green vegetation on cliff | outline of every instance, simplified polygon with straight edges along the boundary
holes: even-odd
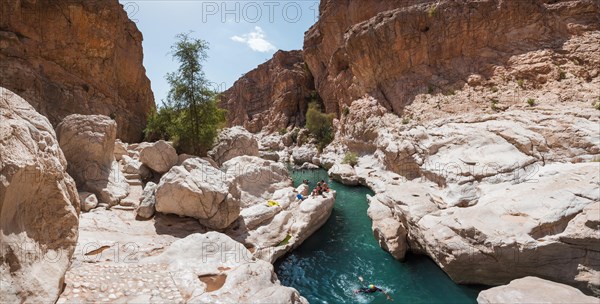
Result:
[[[314,101],[309,104],[308,110],[306,116],[306,127],[312,136],[316,139],[317,143],[317,147],[320,151],[328,145],[333,140],[334,136],[333,122],[334,114],[327,114],[322,112],[318,102]]]

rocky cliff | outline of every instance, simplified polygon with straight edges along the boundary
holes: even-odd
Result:
[[[406,105],[414,101],[416,94],[450,92],[466,83],[470,76],[475,74],[483,81],[493,78],[500,70],[507,69],[506,76],[510,79],[528,80],[535,84],[542,83],[553,75],[557,78],[560,72],[558,67],[544,64],[526,71],[520,71],[511,60],[514,56],[540,50],[547,52],[549,56],[568,57],[568,61],[577,61],[579,65],[598,66],[597,55],[594,61],[583,54],[587,46],[579,49],[582,54],[574,56],[563,56],[569,51],[562,49],[566,42],[576,36],[582,37],[599,28],[600,12],[598,1],[590,0],[560,1],[501,1],[495,0],[473,1],[392,1],[386,0],[366,1],[341,1],[328,0],[320,2],[320,20],[305,34],[304,57],[315,79],[315,84],[328,112],[339,112],[341,107],[366,94],[372,95],[388,109],[400,114]],[[583,77],[596,77],[588,74]]]
[[[228,122],[230,126],[241,125],[251,132],[258,132],[264,130],[270,132],[290,126],[301,126],[304,122],[307,105],[314,90],[313,79],[303,60],[302,51],[278,51],[273,58],[247,73],[242,77],[229,89],[222,94],[220,106],[228,110]]]
[[[0,2],[0,71],[0,84],[26,99],[55,126],[65,117],[72,113],[87,114],[102,114],[113,117],[117,121],[119,128],[117,136],[126,141],[136,141],[141,139],[147,115],[155,107],[153,95],[142,62],[142,36],[117,0],[103,1],[95,0],[27,1],[9,0]]]

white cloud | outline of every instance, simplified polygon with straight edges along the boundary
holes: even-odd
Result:
[[[273,44],[266,39],[265,33],[261,27],[256,26],[252,32],[238,36],[236,35],[232,37],[231,36],[231,40],[242,43],[246,44],[254,51],[266,53],[272,51],[276,51],[277,49]]]

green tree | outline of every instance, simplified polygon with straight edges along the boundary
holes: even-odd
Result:
[[[208,43],[204,40],[191,38],[188,33],[176,35],[177,41],[171,48],[173,57],[179,64],[177,71],[167,74],[166,78],[171,87],[166,101],[156,114],[151,115],[146,130],[146,138],[154,140],[161,138],[172,140],[179,151],[202,156],[212,145],[220,129],[224,126],[226,119],[226,111],[217,107],[217,94],[209,88],[209,82],[206,78],[203,69],[203,63],[207,58]]]
[[[334,114],[327,114],[322,112],[320,107],[317,102],[310,102],[306,116],[306,127],[311,134],[317,141],[317,147],[320,151],[328,145],[332,141],[334,137],[333,122]]]

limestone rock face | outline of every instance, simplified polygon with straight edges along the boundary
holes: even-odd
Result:
[[[155,212],[156,200],[156,196],[155,196],[157,185],[152,182],[148,182],[145,187],[143,193],[143,198],[136,212],[137,216],[145,219],[149,219],[153,216]]]
[[[143,66],[142,35],[117,0],[101,1],[95,0],[23,1],[1,1],[0,34],[0,69],[2,73],[0,84],[22,96],[56,127],[69,114],[101,114],[114,117],[118,124],[117,136],[125,141],[139,141],[142,137],[148,114],[155,109],[154,98]]]
[[[121,174],[114,156],[114,149],[117,125],[115,121],[106,116],[98,115],[84,115],[74,114],[66,117],[57,127],[56,131],[60,146],[63,151],[68,163],[68,172],[75,180],[80,190],[94,193],[101,202],[111,205],[115,205],[128,194],[128,186]]]
[[[233,159],[222,165],[231,184],[230,191],[235,197],[239,197],[241,209],[239,219],[228,228],[225,233],[252,250],[254,256],[266,261],[272,262],[298,246],[326,222],[332,212],[335,201],[336,192],[327,193],[323,196],[309,197],[302,201],[296,198],[299,193],[306,196],[308,189],[306,185],[302,185],[294,189],[288,172],[283,164],[266,160],[256,157],[242,156]]]
[[[295,289],[281,286],[270,263],[254,259],[251,252],[242,245],[223,234],[216,232],[209,232],[204,234],[192,234],[180,240],[173,242],[161,255],[147,260],[146,262],[166,264],[178,289],[183,292],[183,298],[188,298],[190,303],[207,303],[217,301],[225,303],[308,303]]]
[[[208,153],[209,156],[220,165],[233,158],[244,155],[253,156],[259,156],[258,142],[256,138],[244,128],[239,126],[234,127],[223,130],[218,136],[216,145]]]
[[[285,165],[257,157],[247,156],[240,156],[223,163],[223,170],[226,172],[227,180],[232,186],[229,192],[233,195],[240,198],[241,207],[247,207],[259,203],[263,203],[270,198],[275,191],[292,185],[292,181]]]
[[[341,123],[335,141],[323,153],[327,159],[336,159],[338,164],[343,158],[343,151],[352,151],[362,155],[354,171],[359,180],[376,193],[370,200],[374,232],[382,247],[401,259],[394,248],[402,248],[403,239],[411,252],[428,255],[457,283],[499,285],[524,276],[537,276],[573,286],[589,294],[599,294],[600,253],[598,249],[599,237],[591,228],[597,227],[600,196],[599,163],[594,161],[600,154],[599,113],[585,108],[578,100],[567,101],[563,104],[538,105],[535,109],[517,107],[501,112],[488,114],[470,113],[443,116],[436,119],[407,123],[370,98],[354,101]]]
[[[67,163],[57,141],[55,133],[49,121],[37,112],[23,99],[7,89],[0,87],[0,242],[1,246],[0,271],[2,301],[14,303],[28,302],[37,303],[53,303],[61,292],[63,280],[77,241],[78,230],[79,199],[74,180],[66,173]]]
[[[114,150],[114,155],[116,160],[119,161],[124,157],[122,156],[128,156],[128,149],[127,151],[128,146],[127,144],[122,142],[121,140],[117,139],[115,143]]]
[[[255,69],[247,73],[235,82],[233,86],[222,94],[220,106],[228,110],[228,122],[230,126],[239,125],[243,126],[252,133],[261,131],[274,132],[289,126],[303,126],[308,103],[314,90],[314,85],[312,76],[304,64],[302,51],[277,51],[272,59],[260,65]]]
[[[404,106],[411,103],[419,93],[448,92],[468,81],[473,86],[485,82],[498,71],[496,67],[525,60],[512,61],[511,56],[518,56],[536,50],[547,53],[549,58],[563,57],[565,42],[577,35],[582,38],[580,51],[598,67],[597,43],[591,42],[599,38],[589,36],[590,32],[599,30],[597,19],[600,9],[597,2],[584,0],[563,2],[533,1],[469,1],[463,3],[447,0],[441,1],[421,0],[399,1],[382,0],[370,1],[343,1],[329,0],[320,2],[319,21],[305,33],[304,58],[315,79],[316,88],[323,100],[327,112],[340,114],[344,106],[366,94],[372,95],[388,109],[401,115]],[[531,66],[515,65],[512,77],[538,83],[542,83],[559,75],[559,69],[551,63],[536,60]],[[597,77],[597,67],[594,72],[586,74],[585,78]]]
[[[312,144],[308,144],[300,147],[294,148],[292,152],[292,156],[295,164],[298,165],[302,165],[305,163],[313,163],[313,159],[317,156],[318,152],[317,148],[313,145]]]
[[[347,164],[338,164],[332,166],[328,171],[329,176],[333,179],[342,183],[343,184],[353,186],[359,185],[360,183],[359,179],[354,169],[351,165]]]
[[[178,163],[178,156],[176,150],[168,143],[163,140],[158,141],[147,145],[140,150],[140,154],[139,158],[141,163],[145,165],[149,168],[161,174],[165,173]]]
[[[598,299],[590,296],[587,296],[577,289],[570,286],[534,277],[524,277],[524,278],[513,280],[507,285],[492,288],[481,292],[476,300],[480,304],[505,303],[598,303]]]
[[[229,184],[221,171],[215,168],[207,161],[197,158],[187,159],[181,166],[176,166],[163,175],[156,190],[156,212],[169,213],[197,218],[201,224],[214,229],[222,229],[227,227],[239,216],[240,208],[238,199],[229,193]]]
[[[129,174],[139,175],[142,179],[146,179],[152,176],[152,174],[150,170],[143,164],[138,160],[132,158],[126,155],[121,156],[121,161],[123,168],[122,172],[123,171],[124,173]]]
[[[407,234],[407,230],[400,221],[394,219],[393,214],[389,208],[378,201],[369,196],[369,202],[368,215],[372,220],[372,229],[375,237],[383,249],[387,251],[394,257],[399,260],[404,260],[406,252],[408,251],[408,243],[406,238]]]

